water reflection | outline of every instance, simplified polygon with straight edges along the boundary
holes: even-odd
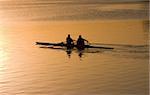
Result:
[[[89,51],[86,49],[80,49],[74,48],[70,48],[56,47],[46,46],[42,46],[39,48],[47,49],[60,50],[61,50],[65,51],[69,59],[70,57],[71,59],[72,52],[75,51],[77,52],[79,57],[82,58],[85,52],[89,53],[87,52]],[[90,53],[95,53],[93,52],[88,52]]]
[[[80,49],[73,47],[75,48],[69,48],[58,46],[60,47],[56,46],[42,46],[39,48],[49,49],[53,50],[62,51],[66,52],[66,56],[67,54],[68,58],[71,58],[74,53],[78,54],[79,58],[83,58],[86,54],[94,54],[92,53],[101,54],[107,54],[105,53],[118,57],[119,55],[119,57],[121,56],[125,58],[125,57],[130,58],[144,58],[142,59],[148,58],[148,46],[146,45],[116,45],[111,44],[111,45],[107,47],[113,47],[113,49],[101,48],[88,48]]]
[[[81,58],[82,58],[84,51],[84,49],[80,50],[82,49],[77,49],[78,56]],[[68,56],[68,58],[71,58],[72,52],[74,49],[67,49],[66,52]]]
[[[79,50],[79,52],[78,56],[81,58],[83,55],[83,50]]]
[[[66,52],[69,58],[70,58],[72,53],[72,49],[67,49]]]

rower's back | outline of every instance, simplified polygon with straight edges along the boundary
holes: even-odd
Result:
[[[73,41],[73,40],[70,36],[70,34],[68,34],[68,37],[66,39],[66,44],[67,48],[72,48],[74,44]]]
[[[70,33],[66,39],[66,44],[71,45],[73,43],[73,39],[70,37]]]
[[[85,39],[83,39],[81,35],[79,35],[79,38],[77,40],[77,48],[80,49],[84,49],[85,43],[85,41],[84,43]]]

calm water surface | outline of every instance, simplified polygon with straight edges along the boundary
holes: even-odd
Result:
[[[148,28],[147,21],[139,19],[115,20],[94,20],[96,21],[89,20],[71,21],[65,20],[64,16],[72,13],[67,10],[65,6],[63,8],[67,11],[60,17],[56,17],[57,12],[54,12],[54,18],[50,16],[50,18],[45,17],[40,13],[33,10],[38,10],[37,5],[30,4],[26,4],[20,5],[20,2],[16,0],[19,5],[15,5],[11,2],[9,7],[5,3],[1,7],[0,16],[4,18],[0,24],[0,95],[148,95],[148,84],[149,80],[148,67],[149,63],[148,38]],[[82,56],[79,56],[80,52],[74,49],[69,57],[65,49],[57,49],[41,48],[35,45],[35,41],[52,42],[60,42],[65,41],[65,38],[68,33],[71,34],[74,39],[77,39],[78,35],[81,34],[93,44],[95,45],[102,46],[114,47],[114,50],[91,49],[87,49],[82,52]],[[85,10],[87,13],[94,6],[94,8],[99,9],[98,5],[94,5],[87,5],[83,9],[78,11],[82,12],[74,13],[76,18],[78,14],[80,14],[81,19],[82,18],[81,14]],[[122,8],[121,6],[112,4],[114,5],[102,6],[103,10],[107,10],[110,7],[114,9]],[[128,8],[136,9],[143,8],[143,6],[139,4],[133,6],[127,3]],[[14,19],[31,19],[34,21],[10,21],[11,17],[15,17]],[[23,7],[26,15],[21,14],[18,18],[16,16],[22,10],[15,7]],[[57,21],[43,21],[43,19],[50,20],[53,18]],[[26,17],[30,12],[33,13],[33,19],[32,16]],[[42,8],[38,8],[42,10],[48,5],[42,5]],[[33,8],[28,14],[29,6]],[[10,11],[5,17],[3,13],[6,12]],[[70,5],[71,11],[75,8]],[[40,15],[36,16],[34,15],[35,13]],[[66,18],[72,19],[72,16]],[[59,19],[63,17],[63,21]],[[84,13],[83,19],[86,15]],[[119,19],[125,17],[121,16]],[[78,5],[79,7],[84,5]],[[24,2],[27,3],[32,3],[30,2]],[[87,18],[92,18],[91,16]],[[39,1],[38,3],[43,1]],[[55,9],[57,10],[57,6]],[[104,13],[108,15],[110,14]],[[113,17],[115,17],[112,13]]]
[[[3,95],[13,95],[17,94],[30,95],[62,95],[85,95],[89,94],[90,95],[94,94],[99,95],[131,95],[148,95],[148,43],[147,45],[148,33],[142,29],[143,25],[142,21],[121,21],[117,22],[113,21],[105,22],[66,22],[44,23],[31,23],[15,24],[1,27],[0,34],[0,93]],[[116,49],[112,50],[90,49],[83,51],[82,57],[78,57],[79,53],[77,50],[72,51],[72,53],[69,58],[65,50],[61,50],[40,48],[34,44],[37,41],[42,41],[57,42],[64,41],[65,37],[68,33],[72,34],[74,38],[77,38],[78,34],[83,34],[91,42],[95,42],[100,44],[97,45],[113,47]],[[140,27],[137,29],[133,26]],[[129,26],[126,25],[128,22]],[[119,28],[112,28],[117,27]],[[130,28],[130,30],[127,29]]]

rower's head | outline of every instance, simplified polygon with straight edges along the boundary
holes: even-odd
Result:
[[[80,36],[79,34],[79,38],[82,38],[81,34]]]
[[[69,39],[70,38],[70,34],[68,34]]]

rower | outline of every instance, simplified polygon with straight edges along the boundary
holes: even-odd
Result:
[[[66,39],[66,44],[67,48],[72,48],[74,44],[73,41],[73,40],[70,35],[69,33]]]
[[[77,48],[80,49],[84,49],[85,47],[85,40],[88,44],[88,41],[85,39],[81,37],[83,36],[79,35],[79,38],[77,40]]]

